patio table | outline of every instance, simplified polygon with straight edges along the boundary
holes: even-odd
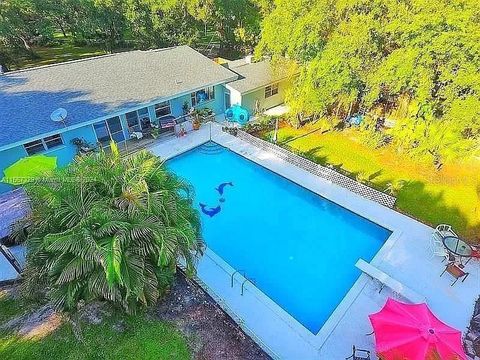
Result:
[[[469,244],[455,236],[447,236],[443,238],[443,243],[446,249],[453,254],[460,257],[471,257],[472,255],[472,248]]]

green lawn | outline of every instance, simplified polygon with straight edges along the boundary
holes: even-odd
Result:
[[[358,133],[352,129],[348,129],[341,132],[330,132],[323,134],[316,132],[301,138],[288,142],[289,146],[304,153],[307,157],[321,164],[327,163],[339,166],[355,175],[360,173],[364,178],[368,178],[376,188],[384,190],[389,182],[401,180],[405,180],[405,185],[398,194],[396,206],[399,210],[424,222],[433,225],[440,223],[449,223],[467,239],[478,242],[480,238],[480,205],[478,194],[480,187],[480,161],[474,161],[452,164],[446,164],[440,171],[436,171],[430,163],[422,163],[401,155],[389,147],[375,150],[362,144],[358,138]],[[279,130],[279,142],[283,141],[305,134],[315,128],[309,126],[298,129],[284,127]]]
[[[13,66],[11,70],[15,70],[45,65],[79,59],[106,54],[105,51],[98,47],[88,46],[77,46],[73,44],[70,37],[64,37],[60,34],[56,34],[55,38],[56,38],[55,45],[44,46],[40,47],[38,46],[32,48],[37,57],[33,59],[26,57],[19,59],[19,63],[17,67]]]
[[[60,359],[116,359],[191,359],[191,353],[184,337],[171,325],[153,319],[149,319],[147,315],[141,314],[134,316],[128,316],[117,313],[112,313],[99,325],[80,323],[83,342],[77,340],[69,322],[65,323],[55,330],[42,338],[27,339],[15,334],[0,331],[0,359],[18,360],[43,359],[53,360]],[[0,325],[15,315],[24,313],[23,307],[19,305],[22,300],[13,300],[0,295]],[[122,330],[115,329],[120,323]]]

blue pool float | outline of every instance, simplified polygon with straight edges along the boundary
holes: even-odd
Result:
[[[349,120],[349,123],[352,125],[356,125],[356,126],[360,125],[363,119],[363,116],[361,115],[354,115],[356,116],[352,116]]]
[[[246,124],[248,121],[250,117],[248,110],[244,108],[239,105],[233,105],[232,107],[228,108],[225,112],[225,116],[228,121],[236,122],[242,125]]]

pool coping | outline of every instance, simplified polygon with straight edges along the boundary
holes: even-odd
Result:
[[[214,133],[210,132],[209,138],[200,137],[198,141],[191,144],[176,152],[164,157],[167,160],[189,151],[207,142],[212,141],[242,157],[253,162],[262,167],[344,208],[353,213],[392,232],[371,261],[372,265],[379,265],[384,261],[397,240],[401,237],[402,233],[397,223],[390,218],[394,216],[405,216],[385,206],[363,197],[309,172],[293,164],[288,164],[297,170],[296,176],[289,176],[286,166],[282,169],[285,161],[272,154],[251,144],[246,143],[250,148],[254,148],[254,152],[243,149],[244,141],[222,132],[218,133],[218,127]],[[313,334],[298,321],[255,286],[247,282],[245,286],[245,290],[265,305],[294,332],[312,349],[312,358],[317,358],[320,350],[353,303],[363,290],[370,279],[365,275],[361,274],[323,325],[317,334]],[[237,323],[248,329],[247,333],[252,334],[261,347],[274,358],[289,358],[277,354],[274,344],[266,344],[264,339],[260,339],[260,335],[251,329],[253,324],[246,324],[244,317],[233,310]],[[236,271],[211,249],[207,248],[206,255],[201,261],[208,259],[230,276]],[[220,299],[219,305],[223,308],[229,307],[228,313],[232,312],[231,308],[222,298],[221,294],[217,294],[213,286],[207,284],[202,278],[202,274],[200,270],[198,276],[207,287],[209,293],[213,292],[216,299]],[[235,284],[239,284],[246,279],[241,273],[234,277]],[[313,179],[318,182],[313,186],[309,186]],[[363,211],[366,209],[371,210],[372,204],[376,211]],[[389,216],[382,216],[387,212]]]

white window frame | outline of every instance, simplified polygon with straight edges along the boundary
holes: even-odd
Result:
[[[50,136],[43,138],[42,140],[47,150],[55,149],[57,147],[64,145],[64,142],[62,137],[60,133],[56,134],[54,134]],[[46,139],[48,138],[52,138],[54,137],[58,137],[59,140],[60,138],[61,143],[59,144],[57,144],[51,147],[49,147],[49,143],[53,142],[52,141],[51,139],[47,141]]]
[[[122,133],[124,139],[119,142],[123,142],[127,140],[125,136],[124,127],[121,119],[119,115],[118,116],[114,116],[110,118],[99,121],[96,122],[92,124],[92,128],[93,130],[98,143],[100,143],[103,148],[109,146],[109,142],[104,144],[98,139],[98,136],[95,127],[95,125],[103,122],[104,123],[109,136],[110,141],[113,140],[115,141],[112,136],[113,135],[120,133]],[[121,130],[113,133],[112,132],[108,123],[108,119],[109,120],[113,118],[118,118],[120,124]]]
[[[155,104],[154,108],[155,116],[155,117],[157,120],[167,116],[170,116],[172,113],[171,109],[171,105],[170,100],[168,100],[163,102]],[[157,106],[161,106],[159,105],[164,105],[160,108],[163,109],[164,109],[168,108],[169,112],[168,114],[160,115],[162,116],[157,116]]]
[[[33,140],[23,144],[23,147],[28,156],[29,156],[53,150],[61,146],[65,145],[64,140],[61,133],[57,133],[44,138]],[[61,143],[51,147],[48,147],[48,143],[45,139],[53,136],[57,136],[61,139]],[[36,146],[41,144],[43,146],[43,150],[38,151],[31,154],[28,151],[28,149],[33,147],[33,144],[32,146],[28,146],[28,144],[35,143],[39,143]]]
[[[138,128],[140,131],[143,130],[144,130],[142,126],[142,120],[148,118],[148,121],[150,121],[150,115],[148,109],[148,107],[145,107],[143,108],[126,113],[125,114],[125,118],[127,126],[130,130],[131,125],[128,123],[128,119],[127,115],[131,113],[135,113],[136,115],[136,125],[133,125],[133,126],[136,132],[135,126],[138,126]],[[146,110],[146,113],[141,115],[140,115],[139,111],[141,111],[142,110]]]
[[[207,103],[211,101],[215,100],[215,86],[209,86],[191,93],[190,98],[191,96],[191,102],[193,107]],[[197,103],[197,93],[201,91],[202,91],[208,94],[208,99],[200,103]]]
[[[278,94],[279,90],[279,83],[274,83],[265,87],[265,98],[268,98]]]

